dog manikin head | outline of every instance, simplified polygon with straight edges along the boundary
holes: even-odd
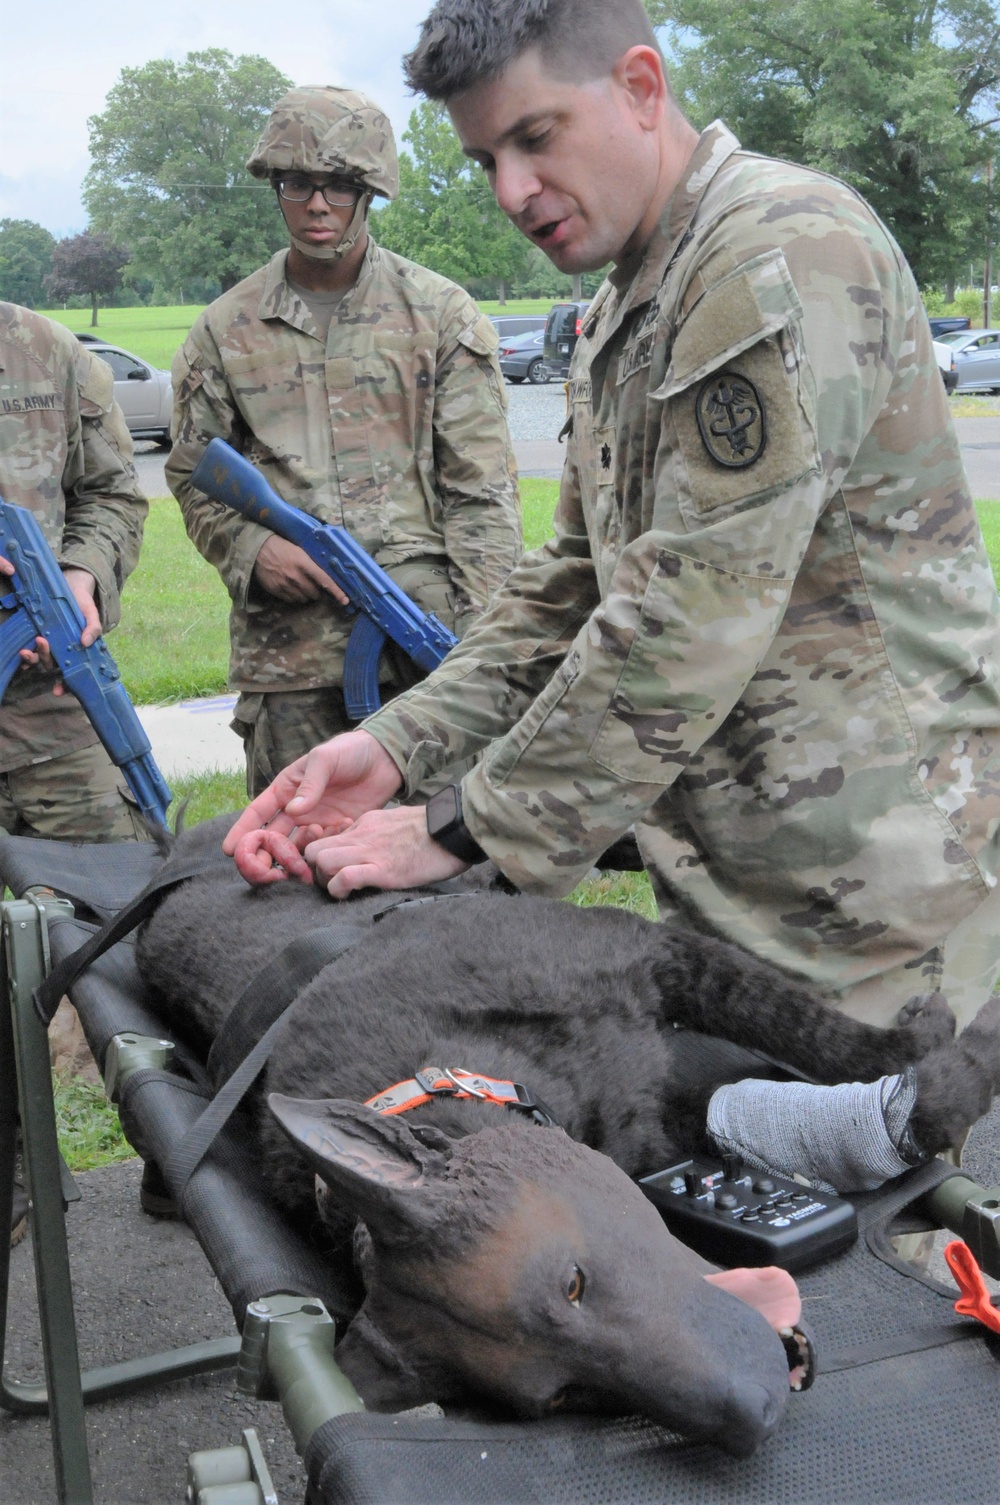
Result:
[[[789,1382],[787,1355],[773,1326],[752,1306],[704,1278],[711,1267],[671,1236],[648,1200],[613,1162],[555,1129],[508,1122],[453,1142],[435,1129],[415,1129],[348,1100],[302,1101],[272,1094],[269,1105],[339,1206],[356,1215],[363,1227],[357,1242],[367,1295],[337,1350],[339,1364],[372,1410],[396,1410],[431,1400],[486,1398],[528,1416],[544,1416],[560,1409],[643,1414],[673,1431],[745,1457],[776,1427],[788,1400]]]

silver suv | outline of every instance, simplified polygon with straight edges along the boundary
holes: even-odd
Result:
[[[83,333],[76,336],[88,349],[111,367],[114,378],[114,396],[122,410],[132,437],[152,439],[163,445],[170,445],[170,424],[172,408],[172,392],[170,374],[151,365],[134,354],[107,343],[93,334]]]

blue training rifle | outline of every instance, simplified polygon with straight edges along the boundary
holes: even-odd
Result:
[[[120,768],[145,818],[164,827],[172,796],[153,758],[150,744],[120,678],[118,668],[102,637],[86,648],[79,641],[86,625],[83,614],[32,512],[0,500],[0,554],[15,566],[14,577],[0,576],[0,608],[11,613],[0,625],[0,697],[21,663],[20,649],[34,649],[36,636],[45,637],[67,690],[79,700],[113,763]]]
[[[380,709],[378,663],[387,637],[403,649],[425,673],[437,667],[458,640],[433,614],[424,613],[342,526],[324,524],[280,499],[252,464],[221,439],[212,439],[192,473],[190,482],[207,496],[230,507],[302,549],[344,592],[358,618],[349,638],[344,665],[344,695],[348,716],[357,721]]]

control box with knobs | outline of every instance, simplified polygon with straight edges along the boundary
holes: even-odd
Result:
[[[859,1232],[854,1206],[831,1193],[819,1192],[794,1180],[746,1168],[737,1154],[724,1154],[720,1160],[689,1159],[640,1180],[639,1185],[660,1212],[673,1234],[714,1263],[729,1267],[778,1265],[792,1272],[837,1254],[855,1241]]]

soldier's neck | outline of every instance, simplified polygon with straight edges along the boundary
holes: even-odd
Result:
[[[305,256],[294,245],[290,246],[286,266],[286,276],[288,280],[307,290],[322,293],[345,292],[357,281],[367,251],[368,237],[366,231],[342,259],[327,261]]]

